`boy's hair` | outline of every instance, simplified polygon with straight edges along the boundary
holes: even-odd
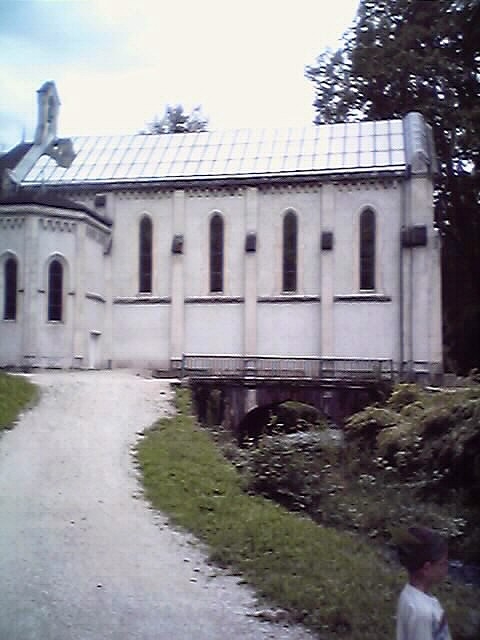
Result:
[[[423,567],[426,562],[435,562],[442,558],[447,551],[448,545],[447,540],[437,532],[425,527],[418,527],[414,526],[401,530],[396,530],[393,534],[393,539],[397,549],[400,562],[410,573],[414,573]]]

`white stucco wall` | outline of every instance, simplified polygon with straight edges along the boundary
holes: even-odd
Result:
[[[50,206],[17,206],[16,219],[22,221],[0,235],[0,256],[13,255],[11,248],[9,254],[2,252],[2,245],[12,247],[18,262],[17,317],[15,321],[3,321],[0,327],[0,340],[9,346],[0,350],[0,361],[2,365],[54,367],[87,366],[90,334],[92,329],[101,333],[104,329],[105,304],[104,259],[104,240],[108,232],[79,212],[65,211]],[[62,321],[48,321],[48,273],[50,262],[55,259],[63,265]],[[2,276],[2,302],[4,281]]]
[[[79,227],[78,223],[47,208],[31,218],[29,224],[32,233],[28,236],[26,244],[26,262],[29,267],[30,275],[27,285],[26,293],[29,299],[29,311],[30,321],[25,327],[24,345],[29,364],[42,367],[73,367],[74,346],[73,335],[75,316],[75,298],[76,294],[75,281],[76,244]],[[53,260],[58,260],[63,266],[63,286],[62,321],[48,321],[48,280],[49,266]]]
[[[86,233],[84,251],[84,257],[81,262],[81,276],[83,280],[83,287],[86,293],[97,295],[102,297],[106,297],[106,274],[105,263],[109,258],[104,255],[104,245],[102,241],[106,236],[94,227],[90,227]]]
[[[441,361],[441,311],[439,249],[432,226],[432,187],[429,178],[416,176],[414,180],[357,180],[291,185],[285,184],[207,189],[155,189],[107,193],[107,207],[99,212],[113,219],[111,247],[104,241],[108,230],[96,221],[72,220],[73,213],[47,210],[28,216],[22,225],[4,225],[0,237],[0,261],[7,250],[19,256],[19,282],[24,291],[18,295],[19,323],[1,323],[1,341],[0,364],[34,354],[37,364],[71,366],[138,366],[168,368],[171,359],[184,353],[229,354],[256,353],[260,355],[379,358],[403,359],[418,361]],[[375,213],[376,229],[375,289],[361,292],[359,273],[359,214],[368,207]],[[282,292],[283,217],[287,211],[295,211],[298,223],[297,291]],[[224,220],[224,291],[212,294],[209,289],[209,220],[217,212]],[[47,271],[49,260],[56,256],[65,264],[64,322],[47,323]],[[143,216],[150,216],[153,228],[153,272],[152,293],[139,292],[139,226]],[[425,224],[428,229],[428,246],[401,250],[402,225]],[[333,250],[321,250],[321,232],[333,232]],[[183,252],[172,254],[172,240],[175,233],[184,237]],[[256,234],[256,251],[245,252],[246,233]],[[83,201],[93,207],[93,194],[86,194]],[[406,328],[402,345],[400,339],[402,317]]]
[[[199,304],[191,303],[186,305],[185,312],[185,352],[200,354],[243,354],[243,304],[233,303],[205,303]]]
[[[22,354],[22,339],[23,333],[22,326],[24,293],[17,293],[17,320],[4,320],[5,283],[4,272],[6,262],[10,257],[17,260],[17,272],[18,286],[19,290],[24,290],[24,264],[23,260],[25,233],[25,218],[21,215],[12,215],[2,219],[0,229],[0,302],[1,306],[0,329],[0,367],[11,366],[18,363]]]
[[[398,358],[398,328],[395,322],[396,318],[395,305],[391,302],[335,302],[334,309],[335,343],[333,357],[352,357],[352,354],[362,354],[356,357],[383,359]]]
[[[16,322],[3,320],[0,332],[1,339],[0,360],[0,367],[10,367],[18,365],[22,354],[21,343],[21,329]]]
[[[433,185],[419,176],[413,176],[406,186],[406,217],[409,225],[425,225],[427,229],[427,246],[404,250],[404,281],[414,283],[405,292],[406,303],[405,318],[408,325],[406,351],[406,359],[420,364],[427,371],[430,363],[434,363],[436,367],[442,360],[441,294],[440,239],[438,233],[433,227]]]
[[[92,331],[99,333],[105,333],[105,319],[106,303],[99,299],[87,297],[85,301],[85,324],[86,334]]]
[[[170,355],[169,350],[169,304],[115,304],[113,308],[112,366],[126,367],[131,366],[157,367],[162,368],[168,365]]]
[[[286,302],[273,304],[263,303],[258,305],[258,355],[291,356],[321,356],[321,320],[319,303],[304,303]]]

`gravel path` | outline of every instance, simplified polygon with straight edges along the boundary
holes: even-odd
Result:
[[[170,411],[171,390],[168,381],[153,379],[127,371],[94,371],[90,372],[41,372],[29,376],[43,390],[39,405],[22,416],[16,427],[0,438],[0,640],[204,640],[227,639],[258,640],[272,637],[283,640],[306,640],[313,637],[301,627],[289,627],[260,621],[255,614],[255,595],[234,577],[225,575],[207,564],[201,548],[190,537],[167,526],[166,517],[149,509],[142,497],[131,453],[136,433]]]

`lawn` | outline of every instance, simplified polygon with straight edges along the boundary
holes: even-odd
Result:
[[[37,395],[37,388],[25,378],[23,377],[0,372],[0,431],[11,428],[17,418],[19,413],[26,407],[30,406],[36,399]]]

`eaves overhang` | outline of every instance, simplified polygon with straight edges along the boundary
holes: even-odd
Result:
[[[42,203],[28,202],[18,202],[14,203],[0,200],[0,216],[31,215],[44,216],[81,221],[88,221],[107,232],[111,232],[112,221],[89,210],[85,207],[71,208],[65,208],[58,204],[52,205]]]
[[[363,169],[343,171],[288,172],[280,174],[246,174],[234,176],[228,175],[186,177],[156,177],[131,180],[102,181],[98,180],[77,182],[49,182],[49,187],[58,192],[70,192],[79,190],[93,192],[101,190],[118,191],[146,189],[184,189],[253,186],[261,187],[267,185],[296,184],[320,184],[330,182],[342,182],[399,178],[406,177],[406,168],[403,164],[395,167]],[[41,184],[35,185],[29,184],[34,187]]]

